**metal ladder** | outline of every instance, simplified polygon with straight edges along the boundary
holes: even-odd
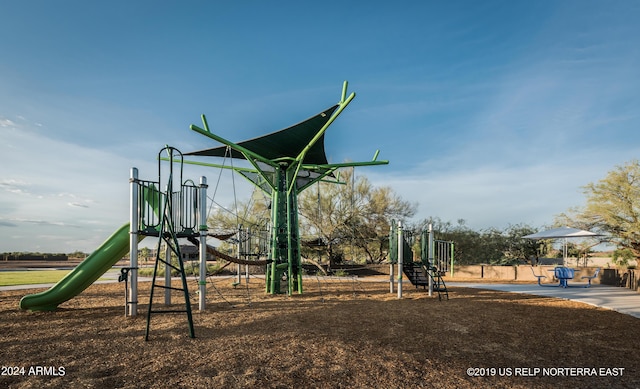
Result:
[[[173,166],[174,152],[179,154],[181,168],[182,166],[182,154],[176,149],[168,146],[160,152],[165,151],[169,154],[170,168],[167,189],[164,194],[158,193],[160,203],[164,200],[159,224],[155,228],[146,230],[146,235],[155,235],[159,238],[153,275],[147,314],[147,322],[145,334],[145,341],[149,339],[151,316],[153,314],[186,313],[189,327],[189,337],[196,338],[193,324],[192,312],[185,271],[178,238],[192,236],[196,234],[192,224],[182,225],[182,220],[189,211],[184,209],[185,203],[184,198],[189,196],[186,186],[181,183],[182,178],[180,173],[179,191],[173,192]],[[154,290],[158,288],[183,292],[185,309],[153,309]],[[158,268],[160,263],[164,264],[165,272],[177,271],[180,275],[182,287],[175,287],[165,284],[157,283]],[[163,241],[166,245],[165,258],[161,257],[161,249]],[[177,265],[171,262],[172,252],[177,258]],[[160,185],[160,162],[159,165],[159,174],[158,185]],[[179,222],[180,232],[176,228],[176,222]],[[187,200],[187,204],[196,203]],[[170,281],[170,274],[166,279]]]

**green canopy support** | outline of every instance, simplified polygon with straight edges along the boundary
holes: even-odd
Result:
[[[266,292],[272,294],[281,293],[280,282],[284,277],[287,281],[287,294],[303,293],[298,214],[298,194],[320,180],[339,183],[334,174],[338,168],[347,167],[384,165],[390,162],[383,160],[377,160],[377,150],[372,161],[334,164],[328,163],[324,147],[324,133],[355,97],[355,93],[347,94],[348,83],[344,81],[340,102],[304,121],[279,131],[246,141],[235,143],[211,132],[205,116],[201,115],[204,129],[194,125],[189,126],[192,130],[225,145],[184,154],[188,156],[227,157],[230,149],[231,158],[246,159],[253,168],[227,166],[197,161],[183,161],[188,164],[232,169],[247,179],[271,197],[271,232],[270,253],[272,261],[266,268]]]

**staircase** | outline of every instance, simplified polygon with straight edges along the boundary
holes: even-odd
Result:
[[[429,277],[433,278],[433,290],[437,292],[440,302],[444,296],[448,301],[448,291],[445,283],[442,277],[443,273],[439,271],[435,267],[431,267],[431,271],[427,271],[427,267],[422,262],[405,262],[403,265],[403,272],[414,286],[418,287],[422,285],[425,290],[429,284]]]
[[[423,269],[421,264],[417,262],[404,262],[403,265],[403,272],[407,277],[412,284],[417,288],[422,285],[425,290],[428,285],[428,279]]]
[[[438,292],[438,296],[440,301],[442,300],[443,296],[448,300],[449,299],[448,292],[446,285],[442,277],[442,275],[445,273],[440,271],[435,267],[431,267],[431,272],[428,272],[433,279],[433,290]]]

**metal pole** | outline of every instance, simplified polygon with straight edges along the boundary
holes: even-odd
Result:
[[[390,293],[394,294],[394,287],[395,277],[394,272],[395,274],[394,268],[394,264],[392,261],[390,264]]]
[[[246,239],[244,245],[245,260],[249,260],[250,258],[250,252],[252,245],[251,246],[252,238],[252,232],[250,227],[246,230],[247,236],[246,234]],[[245,281],[248,286],[249,280],[249,263],[245,264]]]
[[[164,295],[165,299],[165,305],[171,305],[171,289],[169,289],[171,286],[171,273],[172,269],[169,265],[171,261],[171,249],[168,241],[165,241],[165,286],[166,286]]]
[[[453,279],[454,275],[454,251],[455,253],[454,247],[455,249],[455,244],[454,242],[450,242],[450,275]]]
[[[428,231],[429,232],[428,239],[428,259],[429,267],[428,272],[432,272],[432,268],[434,261],[434,244],[433,231],[432,224],[428,224]],[[431,273],[429,277],[428,276],[429,290],[428,295],[431,297],[433,294],[433,276]]]
[[[390,293],[393,294],[394,292],[394,281],[395,283],[394,276],[394,267],[393,256],[394,255],[390,254],[390,280],[389,278],[390,286]],[[396,238],[394,239],[397,239],[397,235],[395,229],[394,231],[394,225],[395,225],[392,221],[392,224],[390,228],[390,235],[393,240],[393,234],[396,234]],[[390,248],[391,250],[392,248],[392,244]],[[396,252],[397,254],[397,249]]]
[[[403,264],[403,248],[404,244],[403,235],[402,224],[399,220],[397,230],[398,236],[398,275],[397,279],[398,283],[397,292],[397,298],[400,299],[402,298]]]
[[[128,311],[129,309],[129,296],[128,283],[128,279],[129,275],[127,273],[127,278],[124,279],[125,285],[125,317],[127,317],[129,313]]]
[[[208,227],[207,226],[206,214],[207,206],[207,190],[208,186],[206,177],[202,176],[200,178],[198,211],[199,219],[200,246],[199,249],[199,310],[204,312],[206,304],[206,287],[207,265],[206,261],[207,257],[207,245],[206,240]]]
[[[238,225],[237,236],[238,239],[237,244],[237,258],[242,258],[243,229],[242,225]],[[242,278],[241,269],[241,264],[237,263],[239,264],[236,265],[237,269],[236,281],[239,286],[241,283]]]
[[[128,288],[125,304],[125,310],[128,316],[136,316],[137,312],[137,303],[138,295],[137,291],[138,261],[138,252],[139,208],[139,196],[138,173],[138,169],[134,167],[130,171],[130,266]]]

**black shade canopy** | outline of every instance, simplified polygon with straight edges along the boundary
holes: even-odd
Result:
[[[275,161],[284,161],[296,159],[315,137],[320,129],[325,125],[339,105],[337,104],[306,120],[287,128],[260,137],[236,143],[240,146],[268,160]],[[307,164],[319,165],[328,164],[324,147],[324,135],[323,133],[307,152],[302,163]],[[221,157],[230,156],[226,146],[219,147],[186,153],[184,155]],[[237,150],[231,149],[231,158],[245,159],[244,155]]]

